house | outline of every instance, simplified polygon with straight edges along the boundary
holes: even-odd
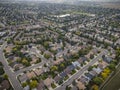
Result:
[[[86,76],[82,76],[81,75],[80,80],[83,84],[87,84],[89,82],[88,78],[84,77]]]
[[[40,82],[37,87],[37,90],[45,90],[45,86],[43,81],[40,81]]]
[[[30,90],[30,88],[27,84],[27,86],[22,89],[24,90]]]
[[[93,72],[94,71],[98,74],[99,74],[103,71],[98,67],[97,68],[93,68]]]
[[[72,85],[71,90],[77,90],[79,89],[75,86],[73,86]]]
[[[80,57],[78,60],[78,61],[80,64],[83,63],[88,60],[86,57]]]
[[[85,86],[81,81],[78,81],[77,84],[78,89],[81,90],[85,90],[86,87]]]
[[[104,61],[103,61],[99,63],[98,66],[99,68],[103,70],[104,68],[108,66],[108,63]]]
[[[29,79],[34,78],[32,77],[36,77],[35,73],[32,71],[31,72],[27,72],[27,74],[26,74]]]
[[[4,80],[4,82],[3,80],[1,84],[0,82],[0,90],[8,90],[10,87],[9,81],[8,80]]]
[[[77,61],[73,62],[72,63],[75,68],[76,67],[80,67],[80,63]]]
[[[64,59],[62,58],[59,59],[53,62],[54,65],[57,65],[64,61]]]
[[[34,72],[37,76],[41,75],[43,72],[43,70],[41,69],[35,69]]]
[[[23,64],[17,64],[13,66],[14,70],[19,70],[19,69],[24,67]]]
[[[57,84],[61,79],[61,77],[57,75],[58,76],[55,76],[54,80]]]
[[[19,76],[19,80],[22,82],[24,82],[29,79],[26,74],[21,75]]]
[[[88,77],[89,80],[91,80],[94,76],[89,73],[86,73],[85,76]]]
[[[113,60],[112,59],[111,57],[106,57],[106,56],[102,59],[108,63],[109,63]]]
[[[96,72],[92,70],[93,71],[88,72],[93,76],[97,76],[97,73]]]
[[[46,86],[49,88],[53,82],[53,79],[48,77],[46,80],[44,80],[45,87]]]
[[[67,74],[67,73],[63,71],[63,72],[58,75],[62,76],[60,77],[63,78],[68,75]]]
[[[67,72],[67,74],[72,73],[70,72],[76,68],[72,65],[69,66],[64,70],[66,74]]]
[[[32,62],[31,60],[30,64],[35,64],[39,58],[35,55],[31,54],[30,57],[32,58]]]

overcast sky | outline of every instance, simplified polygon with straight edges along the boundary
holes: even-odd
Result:
[[[83,1],[93,1],[102,2],[100,1],[104,2],[113,1],[111,2],[119,1],[120,1],[120,0],[14,0],[17,1],[42,1],[49,2],[53,2],[57,3],[55,2],[59,3],[66,2],[70,2]]]

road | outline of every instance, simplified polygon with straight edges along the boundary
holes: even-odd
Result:
[[[21,69],[15,72],[16,75],[20,75],[18,74],[25,72],[23,71],[28,71],[33,69],[36,68],[37,68],[44,65],[45,63],[46,65],[46,61],[48,63],[49,62],[45,57],[44,59],[44,55],[43,57],[39,52],[36,51],[38,51],[37,48],[32,48],[29,52],[34,54],[40,58],[41,58],[42,61],[39,63],[32,66]]]
[[[85,66],[75,74],[61,85],[54,90],[65,90],[66,86],[71,84],[73,81],[74,80],[80,77],[84,72],[85,71],[90,67],[88,66],[91,66],[95,63],[100,59],[102,58],[102,55],[107,55],[108,53],[108,51],[104,50],[98,55],[100,56],[98,56],[91,61],[90,63]]]
[[[17,78],[14,72],[13,73],[5,58],[3,53],[3,49],[7,46],[7,42],[5,42],[0,48],[0,60],[4,66],[5,73],[8,75],[10,82],[14,89],[15,90],[23,90],[22,86],[21,85],[17,79]]]

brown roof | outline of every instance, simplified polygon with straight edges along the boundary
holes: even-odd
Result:
[[[44,85],[43,81],[40,81],[40,82],[37,87],[37,90],[44,90],[45,85]]]
[[[55,65],[59,64],[61,62],[65,60],[62,58],[60,59],[59,59],[55,61],[54,62]]]
[[[34,71],[37,76],[38,74],[38,76],[43,73],[43,70],[41,69],[35,69],[35,71]]]
[[[53,81],[52,78],[46,78],[48,79],[44,80],[44,84],[49,87],[49,85],[50,87]]]
[[[27,72],[27,77],[30,79],[37,76],[35,74],[32,70],[32,72]]]
[[[85,90],[86,87],[85,86],[82,82],[78,81],[77,84],[77,88],[78,86],[79,90]]]
[[[3,83],[0,84],[1,85],[0,90],[9,89],[10,85],[8,81],[9,80],[5,80],[1,82]]]

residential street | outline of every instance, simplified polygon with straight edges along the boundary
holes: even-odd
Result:
[[[91,66],[100,59],[102,58],[102,55],[107,55],[108,53],[108,51],[104,50],[98,55],[100,56],[98,56],[92,60],[89,64],[85,66],[75,74],[65,82],[54,90],[65,90],[66,86],[71,84],[73,81],[74,80],[80,77],[84,72],[85,71],[90,67],[88,66]]]
[[[6,47],[7,43],[6,42],[1,46],[0,51],[0,60],[4,66],[4,69],[9,78],[10,81],[14,89],[15,90],[23,90],[23,87],[22,89],[21,85],[18,80],[14,72],[11,71],[10,66],[9,67],[7,61],[6,61],[4,56],[3,53],[3,49]]]

